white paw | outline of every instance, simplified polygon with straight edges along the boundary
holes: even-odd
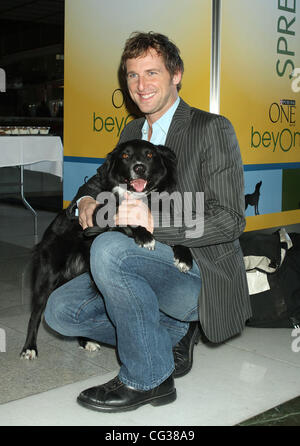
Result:
[[[101,349],[100,345],[98,343],[90,341],[88,341],[85,346],[84,348],[86,351],[93,352]],[[83,348],[82,346],[81,348]]]
[[[187,263],[181,262],[177,259],[175,257],[174,261],[174,265],[178,268],[178,270],[181,272],[185,273],[189,271],[190,269],[190,267],[186,264]]]
[[[33,360],[36,359],[37,355],[35,350],[31,350],[27,349],[26,351],[21,354],[21,359]]]

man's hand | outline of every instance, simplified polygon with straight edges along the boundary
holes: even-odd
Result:
[[[80,201],[78,205],[79,217],[79,224],[83,227],[81,228],[86,229],[88,227],[93,227],[93,221],[92,217],[95,209],[98,203],[96,200],[91,197],[83,197]]]
[[[140,200],[130,198],[129,194],[125,194],[124,199],[120,205],[117,213],[114,218],[114,221],[117,226],[128,226],[126,225],[135,226],[141,226],[147,229],[152,234],[154,229],[153,217],[147,205]]]

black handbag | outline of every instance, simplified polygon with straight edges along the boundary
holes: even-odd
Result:
[[[245,233],[240,239],[241,246],[243,252],[247,276],[252,312],[252,317],[247,321],[247,325],[254,327],[277,328],[300,328],[300,234],[294,233],[288,234],[283,228],[273,234],[257,234]]]

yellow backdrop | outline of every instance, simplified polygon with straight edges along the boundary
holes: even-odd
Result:
[[[64,130],[64,200],[66,204],[70,201],[79,187],[87,177],[93,175],[105,156],[117,144],[121,131],[131,118],[123,103],[123,97],[118,80],[118,69],[121,55],[125,41],[133,31],[156,31],[167,35],[179,46],[185,65],[185,70],[181,95],[191,105],[209,110],[210,22],[211,9],[210,0],[153,0],[149,2],[138,0],[112,0],[108,2],[96,0],[66,0],[65,53],[65,107]]]
[[[291,224],[300,222],[300,114],[299,93],[292,89],[292,75],[293,69],[300,66],[300,9],[296,10],[296,2],[279,0],[227,0],[222,2],[221,67],[221,112],[231,120],[237,133],[241,149],[245,173],[245,194],[253,193],[258,182],[262,181],[260,192],[259,215],[254,216],[254,208],[247,208],[247,229],[256,229]]]

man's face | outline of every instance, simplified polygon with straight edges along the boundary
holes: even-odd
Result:
[[[181,81],[181,72],[176,73],[172,79],[166,68],[163,59],[154,49],[150,49],[147,53],[135,59],[128,59],[126,63],[127,73],[127,83],[130,95],[133,100],[139,108],[146,116],[149,121],[153,123],[161,117],[171,106],[175,101],[178,95],[176,86]]]

